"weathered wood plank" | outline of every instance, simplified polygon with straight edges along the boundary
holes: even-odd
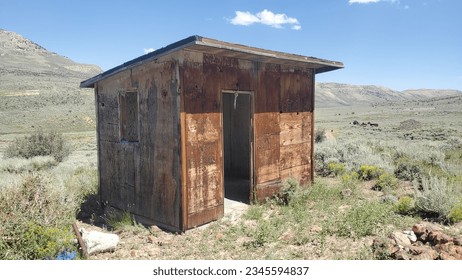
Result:
[[[188,192],[188,213],[193,213],[203,211],[206,209],[222,203],[223,196],[221,135],[219,129],[221,125],[221,114],[186,114],[186,133],[187,137],[186,148],[187,168],[188,176],[187,180]]]
[[[302,166],[298,166],[286,169],[281,170],[281,180],[283,181],[289,178],[294,178],[299,181],[301,185],[309,184],[312,180],[311,175],[311,165],[300,165]]]
[[[285,146],[281,146],[280,151],[280,160],[279,162],[281,170],[290,168],[302,165],[307,165],[311,164],[310,150],[310,142],[306,142],[302,143]]]
[[[255,170],[256,184],[264,183],[265,182],[274,180],[279,179],[279,164],[280,152],[279,145],[280,141],[279,139],[279,135],[265,135],[265,136],[257,138],[255,144]]]
[[[279,65],[270,64],[266,64],[260,63],[258,67],[257,88],[255,95],[255,114],[270,112],[275,113],[280,111],[280,97],[281,85],[280,80],[281,78],[280,73],[280,69]]]
[[[189,214],[188,219],[188,223],[187,228],[190,229],[195,227],[201,225],[205,224],[223,217],[224,213],[224,209],[223,204],[220,204],[215,206],[211,208],[206,209],[203,211]]]
[[[312,95],[314,94],[312,84],[312,69],[302,69],[287,67],[283,67],[281,74],[280,108],[280,111],[285,112],[308,112],[313,110],[314,106],[312,103]]]
[[[271,198],[280,191],[282,183],[281,180],[277,179],[279,180],[268,181],[268,182],[256,185],[256,198],[252,198],[255,199],[260,203],[261,203],[265,202],[267,198]]]
[[[286,113],[280,114],[280,128],[281,146],[291,145],[306,142],[311,142],[311,116],[309,112],[302,112],[298,113]]]
[[[280,131],[279,119],[280,115],[278,112],[271,112],[267,113],[255,113],[254,116],[254,133],[256,138],[264,137],[270,135],[279,135]]]
[[[182,230],[186,230],[188,227],[188,190],[187,186],[188,176],[187,162],[186,143],[186,115],[183,110],[180,114],[181,138],[181,168],[182,166],[181,173],[181,178],[182,188],[181,199],[182,197],[181,206]],[[182,101],[182,107],[184,107],[184,103]]]

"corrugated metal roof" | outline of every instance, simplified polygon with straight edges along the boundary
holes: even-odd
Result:
[[[184,39],[152,52],[129,61],[89,79],[81,82],[80,87],[84,87],[93,88],[95,83],[110,76],[135,66],[158,58],[182,49],[204,52],[254,61],[273,63],[278,64],[291,65],[315,69],[316,73],[320,73],[339,69],[344,67],[343,63],[311,57],[274,51],[225,42],[199,36],[195,35]]]

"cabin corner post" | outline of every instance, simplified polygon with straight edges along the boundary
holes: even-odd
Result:
[[[312,82],[311,86],[312,90],[311,89],[312,95],[311,101],[312,105],[311,128],[311,153],[310,157],[311,163],[310,173],[311,179],[311,183],[315,182],[314,181],[314,171],[315,165],[314,161],[315,143],[314,138],[315,140],[315,128],[314,130],[315,122],[315,75],[316,71],[312,68],[312,75],[311,73],[312,78]]]
[[[96,135],[97,157],[97,173],[98,191],[99,201],[104,205],[103,200],[102,202],[103,195],[102,197],[101,180],[101,152],[100,139],[99,108],[99,94],[98,89],[99,87],[97,81],[94,86],[94,93],[95,99],[94,97],[95,105],[95,111],[96,131]]]
[[[180,173],[180,209],[179,213],[180,217],[180,231],[185,232],[188,228],[188,206],[187,171],[187,167],[186,138],[186,116],[184,100],[184,89],[182,88],[184,76],[183,75],[183,67],[182,62],[184,58],[182,56],[181,59],[175,60],[175,73],[177,85],[177,95],[179,99],[179,108],[178,112],[180,116],[180,121],[179,125],[180,133],[180,164],[181,168]],[[184,55],[183,51],[181,54]]]
[[[187,166],[186,157],[187,159],[186,152],[186,119],[185,112],[180,112],[180,122],[181,136],[180,135],[181,146],[180,148],[181,152],[181,201],[180,222],[181,228],[180,230],[184,232],[187,228],[188,222],[188,201],[187,178]]]

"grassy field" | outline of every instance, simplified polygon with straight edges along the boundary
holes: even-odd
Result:
[[[118,216],[108,212],[101,218],[99,212],[90,213],[78,224],[86,228],[114,231],[121,237],[121,243],[115,252],[96,255],[93,259],[378,259],[372,248],[373,241],[385,239],[392,231],[409,230],[416,222],[426,219],[444,226],[447,233],[460,236],[462,232],[462,172],[462,97],[447,98],[426,101],[355,107],[322,108],[315,111],[316,128],[324,130],[325,139],[316,144],[316,182],[308,188],[301,187],[294,181],[286,182],[284,197],[275,198],[262,205],[253,205],[239,218],[227,218],[179,235],[162,231],[156,227],[143,227],[126,215]],[[7,147],[18,138],[33,132],[30,124],[37,116],[27,119],[8,117],[0,138],[0,208],[0,259],[53,258],[60,250],[74,248],[68,244],[70,237],[70,226],[83,206],[87,205],[97,188],[96,171],[96,150],[94,124],[94,113],[90,113],[91,106],[66,113],[55,104],[61,118],[41,125],[44,129],[59,130],[71,148],[69,156],[61,162],[50,156],[41,156],[28,159],[4,157]],[[72,119],[79,119],[86,115],[90,119],[72,126]],[[49,118],[53,120],[53,111],[40,111]],[[18,241],[17,236],[23,236],[27,242]],[[5,226],[13,220],[16,227]],[[52,236],[61,236],[58,241]]]

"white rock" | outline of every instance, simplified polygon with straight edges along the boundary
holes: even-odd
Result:
[[[403,231],[403,233],[407,235],[408,239],[413,243],[417,241],[417,237],[413,231]]]
[[[120,239],[119,239],[118,235],[109,233],[104,233],[96,231],[86,231],[84,228],[80,229],[81,234],[89,255],[109,251],[115,250],[118,244]]]

